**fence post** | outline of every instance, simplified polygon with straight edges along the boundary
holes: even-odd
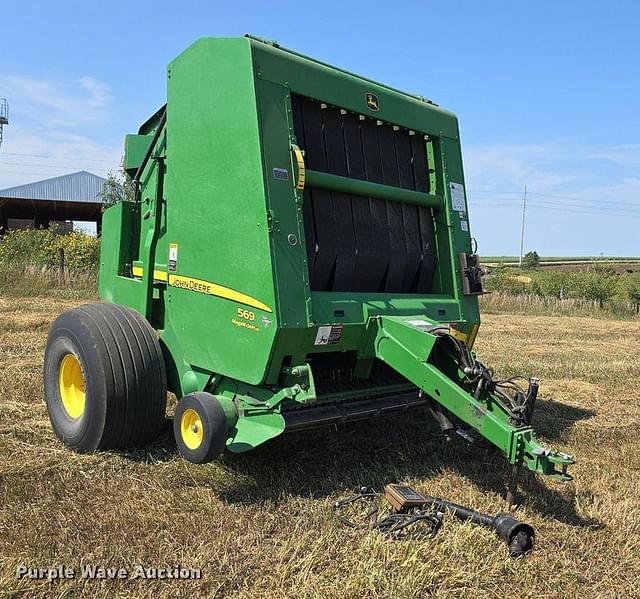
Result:
[[[59,251],[59,274],[60,282],[64,284],[65,278],[65,261],[64,248],[60,246]]]

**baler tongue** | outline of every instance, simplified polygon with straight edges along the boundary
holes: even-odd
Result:
[[[378,316],[370,320],[376,356],[418,387],[435,402],[436,411],[446,421],[449,417],[462,421],[503,452],[511,464],[522,464],[532,471],[547,475],[557,480],[566,481],[573,479],[567,472],[567,467],[575,462],[572,456],[546,449],[537,442],[535,432],[531,426],[531,416],[537,393],[537,381],[531,378],[528,393],[516,392],[513,399],[501,389],[515,386],[512,381],[492,381],[492,372],[474,358],[464,344],[450,335],[447,326],[429,323],[422,317],[418,320],[412,317]]]

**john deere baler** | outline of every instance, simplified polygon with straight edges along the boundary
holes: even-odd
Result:
[[[247,451],[286,431],[427,407],[445,431],[457,431],[467,438],[484,437],[514,463],[565,480],[572,457],[540,448],[530,423],[538,381],[499,380],[471,352],[480,321],[477,297],[483,290],[478,258],[472,250],[457,118],[423,97],[407,94],[253,37],[199,40],[169,65],[167,103],[127,139],[124,164],[135,185],[135,198],[110,207],[104,214],[99,289],[104,303],[83,306],[60,315],[50,332],[45,365],[46,396],[54,430],[66,443],[80,451],[144,444],[157,435],[164,418],[167,387],[179,398],[173,425],[180,453],[195,463],[210,460],[224,450]]]

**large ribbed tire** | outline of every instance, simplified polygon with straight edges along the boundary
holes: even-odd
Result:
[[[79,452],[123,448],[146,445],[158,435],[164,424],[167,391],[164,361],[156,333],[147,321],[134,310],[116,305],[99,303],[84,305],[61,314],[54,322],[49,333],[45,352],[44,373],[45,398],[52,427],[55,433],[63,443]]]

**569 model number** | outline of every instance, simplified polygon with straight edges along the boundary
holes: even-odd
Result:
[[[256,317],[254,312],[246,309],[238,308],[237,311],[237,316],[240,318],[251,321],[255,321]]]

